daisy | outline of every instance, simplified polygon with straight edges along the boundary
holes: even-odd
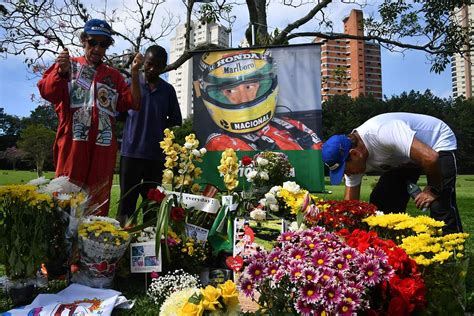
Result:
[[[291,250],[289,255],[291,259],[299,261],[303,261],[305,259],[306,255],[304,250],[302,249],[297,248],[292,250]]]
[[[330,262],[330,259],[326,252],[324,253],[320,251],[316,251],[318,252],[313,253],[312,260],[313,265],[317,267],[326,266],[328,266]]]
[[[248,273],[250,277],[251,277],[253,281],[258,281],[263,279],[264,275],[264,269],[265,269],[264,265],[260,262],[252,262],[248,267]]]
[[[247,297],[251,296],[253,295],[254,285],[250,279],[246,277],[244,277],[240,279],[240,288]]]
[[[363,275],[362,280],[368,284],[369,286],[373,286],[381,282],[381,273],[378,264],[374,261],[368,261],[365,265],[361,266],[360,270],[362,275]]]
[[[309,304],[305,301],[301,299],[298,299],[295,305],[295,308],[299,315],[315,315],[313,314],[314,306],[311,304]]]
[[[62,201],[67,201],[71,199],[71,195],[66,193],[59,193],[56,197],[57,200]]]
[[[318,276],[317,272],[314,269],[310,268],[304,268],[303,271],[302,275],[305,280],[309,282],[314,282],[312,281],[317,280]]]
[[[321,297],[321,295],[320,291],[316,285],[317,284],[312,283],[308,283],[300,289],[300,294],[301,300],[302,300],[308,303],[315,303],[319,301]]]

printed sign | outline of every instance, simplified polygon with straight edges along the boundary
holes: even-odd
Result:
[[[185,226],[186,235],[191,238],[200,242],[204,243],[207,241],[207,237],[209,232],[210,231],[206,229],[192,224],[187,223]]]
[[[199,165],[203,171],[201,178],[202,183],[212,183],[217,186],[223,187],[222,177],[215,171],[220,162],[221,152],[227,148],[235,149],[239,158],[244,155],[251,156],[263,150],[282,151],[289,156],[290,163],[295,167],[295,181],[313,192],[324,192],[324,171],[320,151],[322,143],[321,66],[314,60],[320,60],[320,44],[298,45],[281,47],[251,48],[200,52],[193,55],[193,92],[194,120],[193,127],[200,142],[208,151],[203,162]],[[240,174],[239,182],[241,188],[246,179]]]
[[[233,253],[234,259],[238,257],[245,258],[255,253],[260,249],[264,249],[268,251],[272,249],[273,243],[286,227],[284,219],[268,220],[264,221],[259,224],[255,221],[241,218],[236,218],[234,221],[234,244]]]
[[[193,208],[196,210],[213,214],[216,214],[220,208],[220,204],[218,200],[213,198],[206,197],[206,196],[183,193],[172,191],[166,191],[166,194],[174,194],[178,196],[182,195],[182,202],[185,208],[190,209],[188,208]]]
[[[96,72],[94,68],[84,65],[82,65],[79,71],[79,72],[78,76],[75,83],[87,91],[91,88],[94,77]]]
[[[162,268],[161,252],[157,258],[155,251],[155,241],[148,241],[150,242],[134,243],[130,244],[131,258],[131,265],[130,263],[132,273],[142,273],[157,272],[161,272]]]

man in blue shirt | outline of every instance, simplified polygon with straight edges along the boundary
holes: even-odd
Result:
[[[144,62],[144,76],[140,81],[141,95],[141,111],[128,111],[124,129],[121,150],[120,173],[120,181],[121,197],[117,217],[123,225],[136,208],[136,202],[140,193],[144,199],[150,188],[154,188],[161,182],[164,165],[164,155],[158,143],[163,140],[164,129],[182,124],[182,118],[175,90],[171,85],[159,77],[160,73],[164,70],[167,60],[167,54],[165,49],[157,45],[153,45],[146,50]],[[146,182],[138,186],[142,181]]]

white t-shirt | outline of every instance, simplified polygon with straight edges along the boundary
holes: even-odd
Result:
[[[404,113],[387,113],[376,116],[368,120],[363,124],[354,130],[358,132],[368,151],[368,157],[366,165],[366,172],[374,171],[383,172],[406,163],[413,162],[410,158],[410,151],[414,136],[428,146],[437,152],[442,151],[457,150],[457,144],[455,135],[448,125],[436,118],[429,116],[420,114]],[[352,187],[360,184],[364,174],[358,174],[345,177],[346,186]]]

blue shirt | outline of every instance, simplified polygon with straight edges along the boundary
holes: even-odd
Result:
[[[163,140],[164,130],[169,127],[182,124],[182,118],[175,90],[172,85],[159,78],[153,91],[151,91],[148,85],[143,81],[140,82],[141,94],[141,107],[140,111],[129,110],[124,127],[121,151],[121,155],[127,157],[154,160],[161,160],[163,153],[160,147],[159,142]]]

